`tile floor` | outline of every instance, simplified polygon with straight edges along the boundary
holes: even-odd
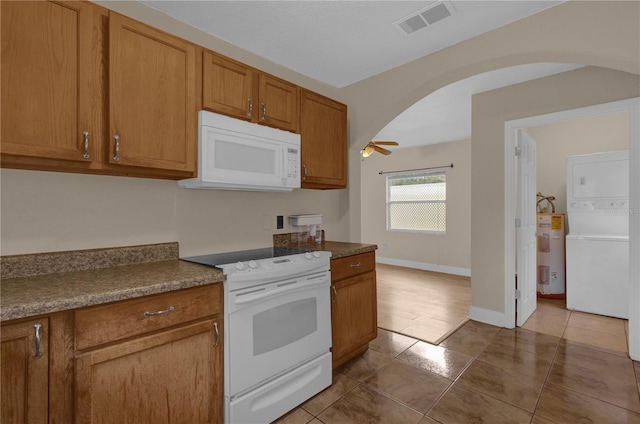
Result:
[[[396,333],[380,329],[378,338],[372,342],[364,355],[345,364],[334,372],[333,385],[276,422],[280,424],[310,423],[314,424],[385,423],[393,424],[414,423],[418,424],[439,423],[447,424],[484,423],[495,424],[508,423],[555,424],[568,423],[618,424],[625,423],[640,424],[640,363],[630,360],[624,352],[616,351],[618,344],[603,346],[587,344],[570,329],[591,325],[594,331],[604,331],[608,324],[593,324],[593,316],[584,317],[570,313],[559,336],[523,328],[507,330],[470,320],[438,346]]]
[[[470,278],[466,277],[402,267],[380,264],[376,264],[377,280],[378,314],[378,327],[435,344],[437,344],[463,324],[467,319],[469,309],[471,305],[471,289]]]

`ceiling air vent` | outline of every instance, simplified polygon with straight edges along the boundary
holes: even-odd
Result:
[[[449,1],[440,1],[411,14],[393,23],[400,32],[405,35],[411,34],[421,29],[426,28],[451,16],[455,13],[455,10]]]

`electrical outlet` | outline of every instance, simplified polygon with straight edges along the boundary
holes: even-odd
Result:
[[[388,247],[386,243],[383,243],[382,246],[382,250],[387,250]]]
[[[276,229],[283,229],[284,227],[284,222],[283,215],[277,215],[276,218]]]
[[[449,251],[447,250],[448,251],[444,251],[443,257],[444,259],[448,259],[449,257]]]
[[[466,262],[470,262],[471,258],[471,255],[469,254],[468,253],[465,257]]]

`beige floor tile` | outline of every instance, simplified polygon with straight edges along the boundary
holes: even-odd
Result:
[[[398,400],[419,411],[425,413],[434,405],[437,400],[452,382],[452,381],[439,375],[424,371],[415,367],[400,361],[394,361],[377,372],[368,379],[364,383],[372,388],[385,394],[394,399]]]
[[[567,326],[563,336],[563,338],[600,348],[624,353],[628,352],[628,347],[626,342],[626,338],[624,334],[612,334],[607,332],[590,329],[586,329],[578,327],[573,327]]]
[[[457,384],[461,384],[467,387],[528,411],[533,413],[543,386],[544,380],[533,377],[520,373],[510,372],[506,371],[501,368],[476,360],[469,366],[457,380]]]
[[[438,422],[427,416],[426,416],[422,418],[422,420],[417,424],[438,424]]]
[[[397,359],[419,368],[442,376],[451,379],[455,379],[473,358],[464,354],[438,346],[423,342],[418,342],[398,356]]]
[[[497,343],[492,343],[477,357],[477,361],[481,361],[502,369],[508,372],[521,373],[535,378],[539,380],[544,380],[551,366],[551,360],[538,356],[534,353]]]
[[[536,414],[553,422],[558,423],[608,424],[640,424],[640,415],[628,410],[552,384],[546,384],[536,410]]]
[[[387,312],[378,312],[377,316],[378,322],[378,327],[391,331],[397,332],[402,334],[403,329],[413,325],[413,320],[408,319],[400,317],[396,315],[391,314]]]
[[[344,374],[351,378],[361,382],[365,380],[375,372],[387,364],[393,361],[392,357],[383,354],[370,349],[369,349],[361,355],[347,362],[336,369],[336,371]]]
[[[314,419],[314,416],[310,414],[306,411],[300,408],[296,408],[282,417],[272,423],[275,424],[304,424],[308,423]]]
[[[593,330],[617,335],[624,336],[625,332],[625,324],[626,320],[604,316],[575,311],[572,311],[567,324],[568,327],[577,327],[589,330]]]
[[[339,399],[359,384],[358,381],[351,378],[344,374],[335,372],[332,381],[332,385],[301,405],[302,408],[315,416]]]
[[[441,423],[446,424],[473,424],[477,423],[506,424],[529,424],[533,415],[516,407],[500,401],[494,398],[469,389],[456,382],[435,405],[427,415]]]
[[[459,329],[440,344],[440,346],[474,357],[481,353],[486,347],[494,336],[499,332],[500,328],[482,324],[469,320]]]
[[[423,414],[363,385],[358,386],[328,408],[323,411],[317,418],[326,424],[358,424],[367,423],[374,424],[378,423],[409,424],[414,424],[419,422],[422,418]]]
[[[437,342],[452,330],[451,324],[446,323],[433,319],[431,322],[426,324],[407,327],[403,329],[403,334],[419,340],[430,342],[429,341]]]
[[[615,377],[607,373],[598,373],[588,368],[578,365],[571,365],[567,363],[557,363],[552,366],[547,382],[621,407],[635,412],[640,413],[640,400],[635,379],[626,378],[623,380]]]
[[[618,379],[631,383],[634,381],[633,370],[633,361],[627,357],[623,357],[601,351],[591,346],[574,343],[570,341],[563,340],[560,345],[554,362],[561,365],[566,364],[582,367],[597,375],[604,374],[610,375]]]
[[[497,343],[534,353],[540,357],[543,357],[551,360],[555,355],[562,338],[519,328],[513,329],[501,329],[499,333],[493,338],[492,343]]]
[[[369,349],[377,351],[386,355],[395,357],[402,352],[418,341],[414,338],[397,333],[389,331],[383,329],[379,329],[377,338],[369,343]]]
[[[570,316],[571,312],[565,309],[560,309],[556,307],[543,304],[541,304],[528,320],[525,323],[521,328],[541,333],[548,334],[559,337],[563,335],[565,329]]]
[[[541,417],[535,414],[531,423],[532,424],[556,424],[556,423]]]

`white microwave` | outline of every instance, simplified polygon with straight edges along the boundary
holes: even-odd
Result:
[[[300,135],[206,111],[199,111],[198,116],[198,177],[178,181],[179,187],[189,188],[258,191],[289,191],[300,187]]]

